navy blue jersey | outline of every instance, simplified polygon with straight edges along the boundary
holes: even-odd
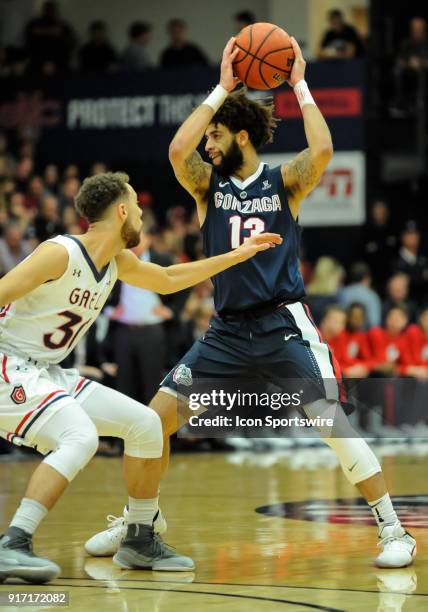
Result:
[[[261,164],[256,173],[243,182],[234,177],[220,177],[213,166],[207,203],[207,215],[202,227],[205,255],[209,257],[221,254],[238,247],[246,237],[263,232],[279,233],[283,238],[283,243],[219,274],[213,278],[215,290],[214,298],[216,311],[246,309],[278,297],[297,300],[305,294],[303,280],[299,270],[299,249],[301,230],[290,211],[281,173],[281,167],[270,168],[267,164]]]

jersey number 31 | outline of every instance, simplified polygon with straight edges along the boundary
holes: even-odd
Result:
[[[81,323],[82,317],[74,312],[68,311],[63,311],[57,314],[67,319],[66,322],[56,328],[56,331],[59,331],[63,334],[57,338],[55,343],[53,339],[55,332],[44,335],[43,339],[45,347],[52,349],[57,349],[65,347],[69,348],[76,338],[79,333],[86,324],[90,322],[90,319],[81,324],[76,330],[75,327]]]

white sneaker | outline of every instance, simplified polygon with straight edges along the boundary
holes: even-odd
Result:
[[[106,516],[108,523],[108,528],[105,530],[96,534],[87,540],[84,547],[87,553],[93,556],[113,556],[118,550],[127,532],[128,520],[128,511],[125,505],[122,517],[117,517],[113,515]],[[161,535],[167,531],[167,524],[160,508],[153,522],[155,532]]]
[[[376,566],[384,568],[398,568],[405,567],[411,564],[416,554],[416,540],[403,528],[398,521],[393,525],[384,527],[379,537],[381,538],[378,544],[382,551],[378,556],[375,561]]]

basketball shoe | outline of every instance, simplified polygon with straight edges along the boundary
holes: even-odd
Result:
[[[122,517],[116,517],[112,515],[107,515],[108,529],[98,533],[85,542],[85,549],[87,553],[93,556],[112,556],[117,552],[121,543],[125,537],[127,531],[128,521],[128,510],[126,505]],[[167,531],[167,524],[160,508],[154,518],[153,525],[155,532],[161,535]]]
[[[378,544],[382,551],[375,560],[376,567],[387,568],[396,568],[405,567],[411,565],[416,554],[416,540],[403,528],[398,521],[393,525],[388,525],[383,528],[379,535],[380,541]]]
[[[19,578],[34,584],[42,584],[50,581],[57,577],[61,570],[59,566],[47,559],[36,556],[33,552],[32,539],[31,535],[19,528],[15,527],[9,527],[6,533],[0,537],[0,583],[7,579],[8,577]]]
[[[156,571],[183,571],[188,572],[194,569],[195,566],[193,560],[189,557],[177,554],[174,550],[164,543],[160,536],[156,534],[153,527],[142,524],[128,524],[127,533],[117,552],[113,558],[113,562],[120,567],[124,569],[150,569]]]

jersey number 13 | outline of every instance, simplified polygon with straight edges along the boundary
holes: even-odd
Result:
[[[229,222],[231,229],[231,248],[234,249],[238,248],[246,238],[265,232],[265,221],[258,217],[250,217],[244,221],[239,215],[235,215],[229,218]],[[248,230],[249,234],[242,237],[242,230]]]

